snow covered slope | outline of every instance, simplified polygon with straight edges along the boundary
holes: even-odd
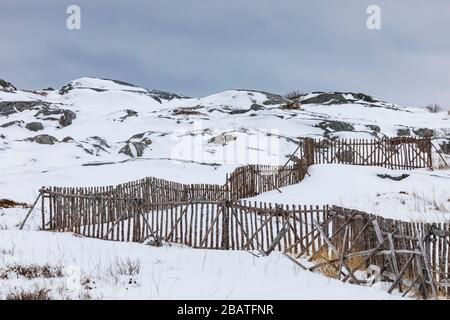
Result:
[[[20,90],[7,81],[0,80],[0,197],[30,203],[35,199],[41,186],[89,186],[112,185],[149,176],[185,183],[202,183],[223,184],[227,173],[244,164],[283,164],[295,149],[298,137],[349,138],[371,138],[389,136],[434,136],[435,145],[450,156],[450,117],[447,112],[431,113],[424,109],[401,107],[360,93],[316,92],[300,95],[297,104],[281,95],[253,90],[230,90],[199,98],[191,98],[180,94],[147,89],[121,81],[95,78],[82,78],[71,81],[57,90],[51,88],[35,91]],[[38,232],[39,217],[33,214],[22,232],[17,229],[27,212],[26,208],[0,208],[0,299],[21,291],[46,289],[50,298],[191,298],[214,299],[220,298],[303,299],[399,299],[398,293],[389,296],[382,290],[386,284],[377,284],[380,288],[360,287],[325,278],[320,275],[300,270],[283,255],[274,252],[268,257],[257,258],[248,252],[193,250],[176,246],[156,248],[134,243],[118,243],[82,238],[74,235]],[[261,195],[252,200],[291,204],[336,204],[406,220],[448,221],[450,213],[450,170],[431,171],[423,169],[406,172],[378,168],[336,165],[319,165],[311,167],[309,177],[299,184]],[[67,287],[72,270],[76,267],[81,277],[82,287],[75,291]],[[403,174],[410,175],[399,181],[389,179]],[[25,266],[33,276],[23,276]]]
[[[277,94],[248,90],[229,90],[201,98],[190,98],[183,95],[155,90],[150,90],[120,81],[94,78],[81,78],[68,83],[59,90],[48,89],[36,91],[21,90],[4,80],[0,89],[0,151],[2,176],[0,180],[0,197],[10,196],[19,200],[31,201],[40,185],[92,185],[113,184],[140,177],[152,175],[183,181],[223,183],[224,172],[233,170],[236,166],[249,163],[282,164],[295,148],[296,137],[363,138],[403,135],[421,136],[432,134],[438,139],[436,143],[445,152],[450,153],[450,119],[446,112],[431,113],[423,109],[401,107],[363,94],[349,93],[311,93],[300,96],[300,109],[292,109],[291,101]],[[171,175],[170,172],[181,172],[188,169],[192,174]]]

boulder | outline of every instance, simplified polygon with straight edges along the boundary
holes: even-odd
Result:
[[[44,129],[44,125],[43,127],[42,123],[38,122],[29,122],[31,123],[27,123],[25,127],[29,130],[32,131],[39,131]]]
[[[76,113],[70,110],[63,110],[62,114],[59,120],[59,124],[63,127],[67,127],[67,126],[71,125],[73,120],[76,119]]]
[[[434,130],[426,128],[420,128],[416,129],[413,129],[413,132],[417,135],[421,137],[430,137],[434,136],[435,133]]]
[[[62,141],[63,143],[67,143],[75,140],[71,137],[69,136],[67,137],[65,137]]]
[[[27,138],[26,141],[35,142],[41,144],[52,145],[60,141],[54,137],[49,135],[43,134],[42,135],[38,135],[33,137]]]
[[[411,132],[409,128],[401,128],[397,129],[397,135],[400,136],[410,136],[411,134]]]
[[[439,143],[440,149],[444,154],[450,155],[450,140],[446,141],[448,142],[444,142],[440,144]]]

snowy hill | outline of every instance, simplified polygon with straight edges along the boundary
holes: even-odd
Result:
[[[361,93],[341,92],[316,92],[301,94],[294,101],[277,94],[254,90],[229,90],[198,98],[141,87],[118,80],[83,78],[69,82],[57,90],[51,88],[33,91],[23,90],[4,80],[0,80],[0,197],[32,204],[41,186],[91,186],[112,185],[149,176],[185,183],[202,183],[223,184],[227,173],[244,164],[283,164],[296,148],[298,137],[364,139],[401,136],[432,136],[435,146],[450,157],[450,115],[446,112],[432,113],[425,109],[402,107]],[[220,266],[230,262],[228,254],[182,248],[152,248],[151,260],[147,255],[147,248],[137,244],[113,244],[91,239],[77,239],[68,234],[56,235],[37,233],[40,218],[33,215],[24,232],[17,231],[17,224],[26,216],[26,208],[0,208],[0,230],[0,251],[10,253],[13,241],[19,254],[4,255],[7,263],[55,263],[54,258],[66,265],[72,258],[81,264],[83,274],[95,267],[91,258],[99,252],[108,252],[98,274],[91,277],[97,282],[94,298],[138,297],[163,298],[178,297],[185,298],[193,284],[203,283],[193,295],[199,298],[273,298],[270,293],[276,284],[292,293],[282,298],[339,298],[335,293],[345,291],[347,298],[390,298],[381,291],[370,292],[363,288],[343,284],[304,272],[287,273],[292,264],[280,255],[268,257],[239,273],[242,265],[234,265],[217,279],[222,270]],[[401,182],[379,178],[379,174],[398,175],[404,173],[383,168],[334,165],[315,165],[303,183],[260,195],[250,200],[294,204],[322,204],[332,203],[406,220],[448,221],[450,210],[448,203],[450,186],[450,170],[431,171],[423,169],[406,172],[409,176]],[[117,282],[112,285],[110,266],[128,258],[146,261],[145,275],[113,274]],[[211,268],[205,277],[186,280],[189,270],[201,268],[203,259]],[[147,278],[152,273],[157,279],[180,277],[181,281],[173,286],[171,281],[156,285]],[[233,259],[250,266],[252,257],[247,253],[233,252]],[[0,282],[0,291],[26,283],[13,277],[12,281]],[[274,274],[259,282],[264,273],[264,264],[273,264]],[[306,296],[290,288],[309,285],[312,295]],[[27,258],[39,243],[43,259]],[[59,258],[55,256],[59,244],[69,250]],[[60,284],[56,279],[50,284],[56,290]],[[188,264],[178,264],[181,256]],[[141,288],[152,287],[151,293]],[[81,254],[86,246],[89,253]],[[222,285],[216,290],[218,280]]]
[[[164,177],[165,171],[154,172],[148,168],[155,162],[139,163],[136,159],[157,161],[174,159],[186,162],[214,164],[206,167],[207,172],[221,165],[229,166],[228,171],[238,165],[250,163],[282,164],[295,148],[297,137],[368,138],[403,135],[420,136],[433,134],[443,151],[449,153],[450,121],[447,112],[431,113],[424,109],[402,107],[359,93],[311,93],[300,96],[300,109],[289,108],[289,100],[277,94],[251,90],[230,90],[199,98],[189,98],[183,95],[154,90],[150,90],[121,81],[91,78],[82,78],[71,81],[58,90],[47,89],[36,91],[21,90],[4,80],[0,89],[0,155],[3,160],[0,165],[4,173],[0,186],[0,194],[7,196],[15,190],[12,181],[19,184],[18,189],[24,190],[20,180],[34,188],[14,197],[29,201],[40,184],[59,184],[63,181],[76,181],[85,185],[113,183],[118,183],[126,177],[108,178],[102,181],[101,176],[84,175],[90,164],[103,164],[109,168],[96,169],[108,176],[113,172],[117,174],[116,165],[127,160],[127,171],[130,177],[154,174]],[[214,179],[208,174],[199,174],[196,182],[210,182]],[[170,172],[174,163],[163,161]],[[224,179],[221,173],[216,179]]]

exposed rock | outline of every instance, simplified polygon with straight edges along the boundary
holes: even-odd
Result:
[[[42,135],[38,135],[34,137],[27,138],[26,141],[35,142],[41,144],[53,145],[54,144],[60,141],[54,137],[49,135],[43,134]]]
[[[0,126],[0,127],[5,128],[9,127],[13,125],[20,125],[24,123],[24,121],[20,120],[15,120],[17,121],[12,121],[4,124]]]
[[[440,144],[439,143],[440,149],[443,153],[444,153],[448,155],[450,155],[450,140],[446,141],[448,142],[444,142]]]
[[[45,116],[56,115],[63,113],[63,110],[61,109],[52,109],[44,108],[40,110],[33,116],[38,117],[41,115]]]
[[[29,130],[32,131],[39,131],[44,129],[44,125],[43,127],[42,123],[38,122],[29,122],[31,123],[27,123],[25,127]]]
[[[184,107],[176,109],[172,111],[172,115],[176,116],[179,115],[188,115],[186,116],[193,115],[206,115],[198,111],[196,111],[202,107],[200,106],[196,106],[194,107]]]
[[[0,115],[5,115],[7,116],[15,113],[20,112],[27,110],[31,110],[38,109],[39,106],[49,106],[50,104],[46,102],[40,101],[3,101],[1,102],[0,103]]]
[[[215,136],[208,140],[208,143],[211,143],[221,145],[225,144],[227,142],[233,141],[237,140],[237,137],[233,135],[229,134],[223,134],[221,135]]]
[[[322,92],[318,92],[316,96],[302,100],[301,103],[304,104],[327,104],[325,105],[334,104],[343,104],[359,102],[375,103],[379,101],[367,95],[361,93],[341,92],[328,92],[330,93]]]
[[[147,146],[151,144],[152,144],[152,140],[151,140],[148,138],[143,138],[140,142],[145,143],[143,144]]]
[[[67,137],[65,137],[62,141],[63,143],[67,143],[75,140],[71,137],[69,136]]]
[[[371,130],[377,133],[380,133],[381,131],[379,126],[375,125],[366,125],[366,127],[367,127]]]
[[[123,146],[119,152],[120,153],[122,153],[134,158],[135,157],[141,157],[143,154],[146,147],[146,144],[142,142],[128,142],[124,147]]]
[[[250,110],[256,111],[260,110],[264,110],[265,109],[264,106],[257,104],[252,104],[250,108]]]
[[[63,113],[59,120],[59,124],[63,127],[67,127],[67,126],[71,125],[73,120],[76,119],[76,113],[70,110],[63,110]]]
[[[72,89],[73,91],[73,86],[71,82],[68,83],[62,87],[61,88],[59,91],[60,96],[61,95],[64,95],[71,91]]]
[[[408,175],[410,174],[403,174],[399,176],[392,176],[388,174],[377,174],[377,176],[383,179],[389,178],[388,179],[396,181],[400,181],[410,176]]]
[[[152,132],[151,131],[138,134],[133,135],[130,139],[127,140],[125,145],[123,146],[119,152],[127,155],[131,157],[141,157],[148,146],[152,144],[152,140],[147,137],[148,134],[149,136]]]
[[[0,90],[2,91],[11,92],[15,92],[17,90],[16,87],[9,82],[6,81],[2,79],[0,79]]]
[[[130,109],[127,109],[123,111],[127,113],[124,116],[120,117],[120,122],[122,122],[126,119],[130,117],[138,116],[138,112],[135,111]]]
[[[354,127],[350,124],[345,122],[337,121],[333,121],[329,120],[331,121],[324,121],[314,126],[317,127],[322,128],[326,132],[330,132],[349,131],[354,131]]]
[[[231,111],[228,113],[232,115],[239,114],[243,114],[248,112],[251,110],[245,109],[236,109]]]
[[[174,99],[188,99],[189,97],[184,95],[167,92],[153,89],[148,91],[147,95],[151,96],[154,99],[160,102],[161,104],[161,100],[166,100],[170,101]]]
[[[410,136],[411,134],[411,132],[409,128],[401,128],[397,129],[397,135],[400,136]]]
[[[350,102],[341,95],[343,94],[333,93],[323,93],[311,98],[305,99],[300,102],[303,104],[344,104]]]
[[[267,92],[263,91],[256,90],[238,89],[234,89],[237,91],[247,91],[249,95],[252,93],[260,93],[265,95],[267,99],[262,104],[266,106],[271,105],[279,105],[284,104],[291,101],[287,99],[280,95]]]
[[[111,148],[109,144],[106,141],[106,140],[100,137],[96,136],[91,136],[86,139],[88,143],[94,142],[92,146],[99,147],[104,150],[102,151],[108,151],[104,149],[107,148]]]
[[[413,132],[417,135],[421,137],[430,137],[434,136],[435,133],[434,130],[426,128],[420,128],[416,129],[413,129]]]

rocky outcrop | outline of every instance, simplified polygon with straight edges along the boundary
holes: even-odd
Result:
[[[119,153],[125,154],[131,157],[140,157],[143,155],[146,148],[153,143],[151,139],[147,137],[152,133],[150,132],[143,132],[145,133],[136,134],[126,141],[126,144],[120,149]]]
[[[348,131],[354,131],[354,127],[350,124],[345,122],[337,121],[333,121],[329,120],[331,121],[323,121],[316,125],[314,126],[322,129],[327,133],[333,132]]]
[[[19,125],[19,126],[25,122],[21,120],[17,120],[15,121],[11,121],[4,124],[0,126],[0,127],[5,128],[9,127],[13,125]]]
[[[17,90],[16,87],[9,82],[6,81],[2,79],[0,79],[0,89],[1,91],[10,92],[15,92]]]
[[[381,102],[372,97],[365,94],[360,93],[342,92],[314,92],[315,96],[301,100],[301,104],[323,104],[327,105],[332,104],[343,104],[359,102],[360,103],[374,103]]]
[[[151,97],[157,101],[161,103],[162,101],[160,100],[165,100],[170,101],[174,99],[186,99],[190,98],[188,96],[172,93],[159,90],[151,89],[153,90],[148,90],[148,92],[146,94]]]
[[[59,120],[59,124],[63,127],[67,127],[67,126],[71,125],[73,120],[76,119],[76,113],[70,110],[64,110],[63,109],[62,114]]]
[[[39,109],[39,107],[49,106],[50,104],[46,102],[40,101],[4,101],[0,102],[0,116],[3,115],[9,116],[10,115],[18,112],[22,112],[26,110],[34,110]]]
[[[129,142],[125,144],[125,146],[120,149],[119,153],[125,154],[131,157],[141,157],[143,154],[146,147],[146,145],[142,142]]]
[[[379,126],[375,125],[366,125],[366,127],[367,127],[371,130],[376,133],[380,133],[381,131]]]
[[[421,137],[430,137],[434,136],[435,133],[434,130],[426,128],[420,128],[416,129],[413,129],[413,132],[417,135]]]
[[[44,127],[42,123],[40,122],[29,122],[31,123],[27,123],[25,127],[29,130],[32,131],[39,131],[44,129]]]
[[[125,111],[124,109],[125,115],[119,118],[119,121],[122,122],[126,120],[127,118],[132,117],[138,116],[138,112],[135,111],[130,109],[126,109]]]
[[[54,137],[46,134],[41,134],[43,135],[38,135],[33,137],[27,138],[26,141],[33,142],[40,144],[52,145],[60,141]]]
[[[400,136],[410,136],[411,134],[411,130],[408,128],[401,128],[397,129],[397,135]]]

